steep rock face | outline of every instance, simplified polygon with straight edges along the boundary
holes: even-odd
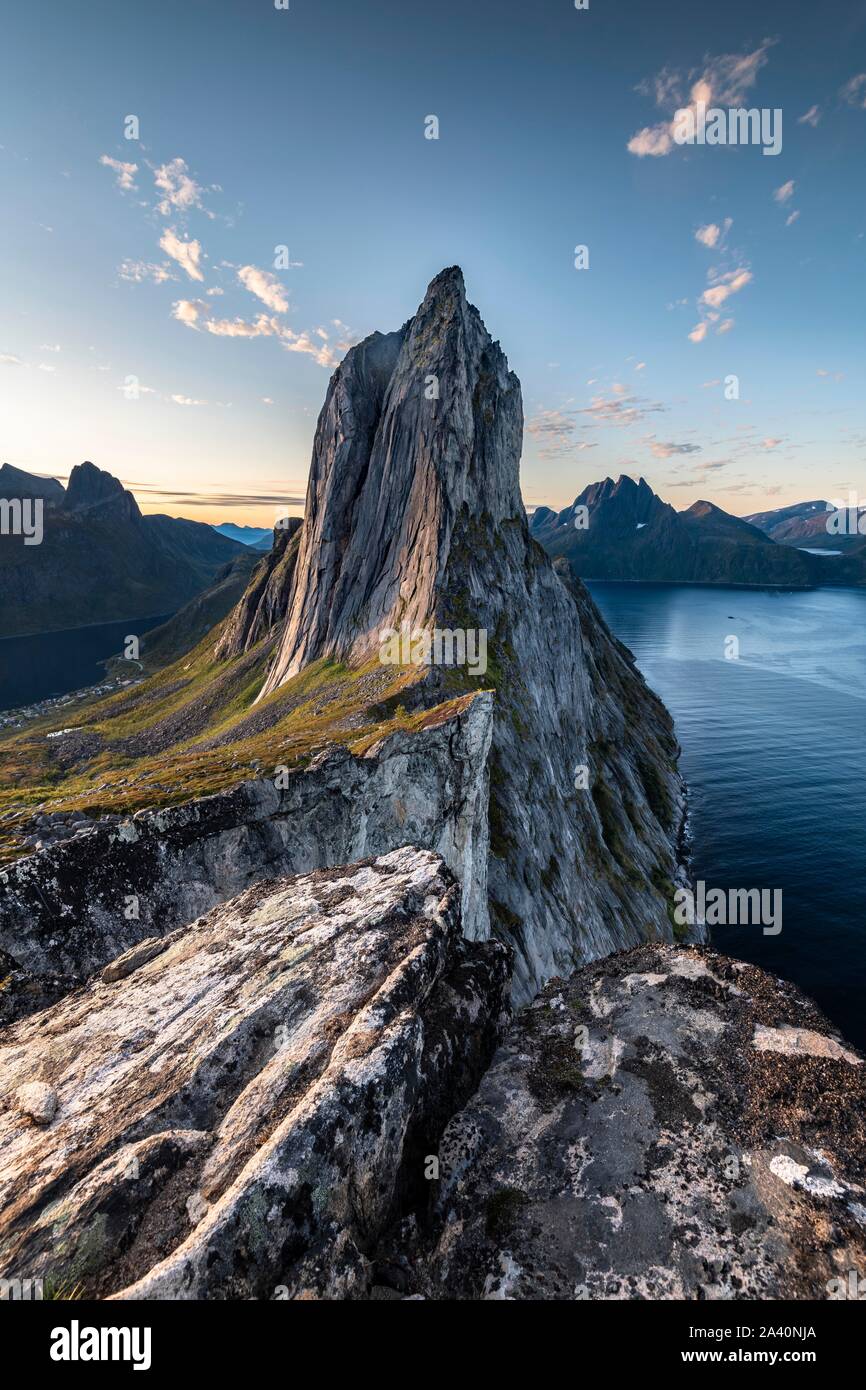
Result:
[[[415,1291],[433,1297],[507,1299],[769,1299],[846,1297],[850,1270],[866,1275],[866,1059],[842,1042],[812,1003],[784,982],[709,950],[646,945],[589,966],[567,981],[553,981],[516,1021],[476,1094],[448,1126],[440,1146],[442,1168],[426,1255],[411,1254]]]
[[[285,524],[274,529],[272,547],[257,567],[244,593],[223,629],[215,650],[217,658],[226,659],[247,651],[285,619],[297,560],[302,522],[300,518],[287,518]]]
[[[265,687],[264,694],[318,656],[363,659],[378,648],[380,628],[399,625],[424,626],[434,616],[449,557],[453,530],[462,514],[475,521],[487,513],[491,527],[522,514],[517,468],[523,421],[519,385],[498,345],[492,342],[475,308],[467,304],[461,272],[453,267],[434,279],[417,314],[398,334],[376,335],[351,350],[333,376],[317,427],[297,576],[282,645]]]
[[[465,293],[461,271],[452,267],[433,279],[418,313],[399,332],[372,337],[350,351],[332,378],[317,428],[305,518],[284,636],[262,693],[268,694],[309,662],[325,656],[361,663],[376,653],[383,628],[484,631],[489,667],[473,683],[497,689],[492,756],[490,891],[494,929],[516,949],[515,999],[523,1003],[547,979],[599,954],[657,935],[671,940],[668,904],[677,872],[676,839],[683,806],[671,720],[601,621],[586,591],[555,570],[530,535],[518,487],[523,418],[519,383]],[[464,671],[433,667],[412,692],[417,703],[433,703],[473,682]]]
[[[506,1023],[508,955],[497,943],[471,944],[460,937],[460,892],[437,855],[406,848],[364,863],[294,879],[264,882],[187,927],[133,949],[46,1013],[5,1030],[0,1041],[0,1275],[42,1278],[57,1288],[134,1298],[362,1297],[372,1282],[370,1255],[389,1219],[424,1186],[424,1156],[433,1153],[452,1107],[470,1094]]]
[[[334,746],[277,786],[274,780],[246,781],[231,791],[156,812],[142,812],[116,827],[100,826],[20,860],[0,873],[0,952],[6,952],[7,981],[0,993],[0,1021],[39,1006],[70,981],[82,980],[143,939],[170,931],[262,878],[329,867],[412,843],[437,851],[460,880],[463,929],[476,940],[487,936],[488,780],[487,763],[492,721],[491,697],[483,694],[463,700],[461,709],[415,733],[394,732],[361,758]]]

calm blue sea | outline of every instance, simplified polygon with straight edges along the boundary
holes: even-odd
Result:
[[[854,1043],[866,1043],[866,591],[833,589],[794,593],[676,586],[591,583],[589,587],[611,629],[632,651],[643,674],[671,711],[682,747],[681,768],[689,786],[693,876],[714,887],[762,887],[783,889],[783,929],[778,937],[763,936],[760,927],[713,928],[713,945],[798,983]],[[725,660],[725,642],[730,635],[739,638],[739,660]]]

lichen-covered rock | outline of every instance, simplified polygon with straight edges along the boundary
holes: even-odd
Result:
[[[407,847],[365,863],[264,883],[156,943],[129,953],[110,973],[0,1034],[0,1276],[42,1278],[89,1294],[147,1298],[363,1297],[372,1282],[371,1254],[386,1224],[425,1187],[424,1156],[435,1153],[447,1117],[472,1091],[507,1021],[508,953],[497,942],[470,943],[461,936],[460,890],[438,855]],[[38,1128],[21,1109],[21,1090],[38,1084],[59,1102],[52,1124]]]
[[[461,882],[463,932],[474,940],[487,937],[488,787],[487,759],[492,725],[492,696],[479,693],[417,732],[396,731],[360,758],[337,746],[324,751],[309,767],[271,780],[246,781],[232,790],[159,811],[140,812],[122,825],[98,825],[73,840],[36,852],[0,872],[0,972],[14,988],[0,990],[0,1022],[44,1004],[148,937],[165,935],[265,876],[281,876],[347,863],[410,843],[439,852]]]
[[[820,1299],[837,1296],[853,1271],[866,1280],[866,1060],[839,1040],[813,1004],[790,985],[705,948],[646,945],[588,966],[566,982],[554,980],[516,1021],[472,1101],[449,1124],[440,1147],[443,1176],[425,1258],[413,1258],[413,1291],[436,1297],[499,1299]]]

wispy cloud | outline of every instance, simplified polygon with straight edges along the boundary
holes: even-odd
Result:
[[[652,435],[645,441],[650,444],[651,451],[654,457],[664,459],[679,455],[689,455],[701,451],[701,446],[693,443],[680,443],[655,441]]]
[[[849,105],[862,109],[866,109],[866,72],[854,75],[840,90],[840,97]]]
[[[0,353],[0,364],[7,365],[23,365],[22,359],[14,354]]]
[[[174,229],[168,227],[161,236],[159,244],[162,250],[179,264],[191,279],[203,282],[204,276],[199,266],[201,255],[201,246],[199,241],[195,239],[185,240],[178,236]]]
[[[688,335],[689,340],[696,344],[703,343],[713,325],[717,334],[725,334],[734,327],[735,321],[732,317],[719,322],[719,309],[731,296],[741,291],[753,278],[750,270],[741,266],[734,270],[723,272],[712,268],[708,274],[709,284],[698,299],[698,309],[701,315],[700,320]]]
[[[341,357],[355,341],[351,331],[341,324],[341,337],[332,344],[328,332],[321,328],[315,330],[315,338],[307,331],[298,333],[272,315],[261,314],[252,322],[239,318],[221,319],[214,316],[212,306],[202,300],[181,300],[174,302],[171,314],[176,320],[197,331],[203,330],[216,336],[232,338],[276,337],[285,350],[311,355],[319,365],[326,367],[336,366]]]
[[[589,406],[577,412],[589,417],[591,424],[598,426],[630,427],[641,422],[650,415],[665,411],[667,407],[660,402],[653,402],[638,396],[626,394],[614,386],[614,394],[610,396],[596,396]]]
[[[164,489],[156,485],[124,480],[124,485],[137,495],[141,494],[191,507],[246,507],[258,505],[269,505],[290,507],[305,506],[305,497],[300,489],[296,495],[288,495],[277,490],[265,491],[195,493],[189,491]]]
[[[710,250],[718,247],[732,225],[732,219],[727,217],[721,225],[712,223],[699,227],[695,233],[695,239]]]
[[[286,313],[289,307],[285,289],[274,274],[251,265],[246,265],[238,268],[238,280],[249,292],[259,298],[268,308],[278,313]]]
[[[773,198],[777,203],[782,204],[788,202],[793,195],[796,185],[793,179],[784,183],[773,192]]]
[[[799,124],[807,124],[814,128],[817,126],[821,118],[821,112],[818,105],[812,105],[804,114],[797,118]]]
[[[134,181],[134,177],[138,170],[138,165],[134,163],[126,163],[104,154],[100,156],[99,163],[113,170],[117,177],[117,186],[124,191],[133,191],[137,187]]]
[[[195,208],[204,212],[211,219],[215,215],[206,209],[203,202],[204,189],[189,173],[186,161],[178,156],[166,163],[153,168],[155,185],[161,195],[156,205],[157,212],[164,216],[170,216],[173,210],[185,214]]]
[[[172,273],[167,261],[159,264],[131,260],[124,260],[118,269],[118,273],[123,280],[135,283],[139,283],[148,280],[158,284],[178,278]]]
[[[744,268],[723,273],[717,276],[715,282],[705,289],[701,296],[700,303],[714,309],[718,308],[732,295],[739,292],[743,288],[750,283],[753,277],[750,271]]]
[[[652,78],[640,84],[637,90],[653,97],[657,106],[670,114],[666,119],[638,131],[628,142],[627,149],[638,157],[660,157],[668,155],[675,147],[673,118],[677,110],[687,109],[696,110],[698,102],[725,107],[739,107],[756,80],[758,73],[767,61],[767,53],[773,41],[768,39],[751,53],[708,56],[702,66],[685,73],[667,67]]]

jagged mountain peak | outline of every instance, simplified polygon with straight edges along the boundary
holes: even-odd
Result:
[[[478,520],[488,514],[495,525],[513,517],[526,526],[518,480],[523,421],[519,384],[475,308],[467,302],[461,269],[451,266],[433,278],[415,315],[397,332],[372,335],[349,351],[331,379],[317,427],[296,576],[283,642],[263,693],[269,693],[309,662],[323,656],[362,659],[377,646],[380,629],[404,622],[423,627],[434,617],[458,517],[464,512]]]
[[[633,529],[663,516],[673,510],[657,496],[642,476],[636,482],[630,475],[620,474],[615,483],[609,476],[600,482],[588,485],[579,495],[571,508],[567,510],[569,517],[574,515],[578,507],[586,507],[592,515],[595,511],[606,526],[622,525]]]
[[[72,469],[69,477],[63,506],[66,511],[98,510],[101,515],[110,515],[112,519],[133,520],[140,517],[141,513],[133,494],[126,490],[120,480],[106,470],[100,469],[90,461],[85,461]]]

